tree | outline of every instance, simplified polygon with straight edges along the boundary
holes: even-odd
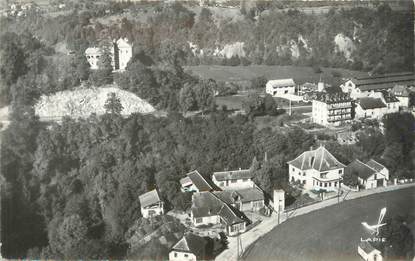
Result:
[[[264,106],[263,99],[256,93],[250,93],[244,100],[242,104],[242,106],[247,115],[254,116],[258,114],[262,114],[264,110]]]
[[[185,113],[189,111],[194,110],[197,103],[196,102],[195,94],[191,85],[189,84],[187,84],[180,90],[179,99],[180,106],[183,112]]]
[[[90,76],[90,80],[91,80],[93,85],[97,86],[101,86],[107,84],[111,84],[113,81],[112,69],[113,70],[112,64],[112,60],[109,48],[103,48],[103,52],[100,57],[98,63],[98,69],[93,72]]]
[[[263,75],[262,76],[256,77],[251,79],[251,88],[254,89],[261,89],[265,88],[265,86],[267,82],[267,78]]]
[[[104,107],[106,111],[106,113],[113,114],[121,114],[123,107],[120,98],[113,92],[107,94],[107,99],[104,105]]]
[[[275,115],[277,112],[277,104],[275,100],[271,95],[267,93],[264,98],[264,109],[266,114],[271,115]]]
[[[386,242],[381,245],[385,258],[398,259],[403,259],[408,260],[412,258],[414,254],[414,237],[410,229],[407,225],[408,219],[401,216],[394,216],[386,220],[387,225],[381,231],[380,237],[386,238]]]
[[[208,80],[201,80],[195,87],[195,95],[197,103],[198,108],[203,112],[209,109],[213,108],[214,100],[214,91],[216,87],[216,84],[214,80],[210,79]]]

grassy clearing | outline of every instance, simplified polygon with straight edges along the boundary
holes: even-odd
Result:
[[[268,79],[292,78],[299,84],[306,82],[318,82],[320,78],[320,74],[313,71],[313,68],[301,66],[270,66],[262,65],[240,66],[230,66],[208,65],[201,65],[197,66],[189,66],[185,68],[201,78],[210,78],[219,81],[232,81],[234,82],[251,80],[253,78],[263,75]],[[330,84],[335,84],[340,80],[332,76],[332,72],[336,71],[341,73],[343,78],[361,75],[365,75],[367,73],[337,68],[322,68],[323,72],[321,74],[323,81]]]

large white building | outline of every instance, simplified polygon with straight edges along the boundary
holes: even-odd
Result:
[[[322,146],[316,149],[304,152],[293,160],[288,162],[289,168],[289,181],[292,183],[297,183],[301,184],[305,190],[315,190],[336,191],[339,187],[344,171],[345,165],[340,162],[326,149]]]
[[[342,93],[338,93],[332,94],[321,92],[315,92],[310,97],[312,100],[312,118],[313,122],[325,126],[337,126],[343,123],[351,121],[352,117],[352,101],[349,95]]]
[[[241,170],[242,169],[238,170],[226,171],[218,172],[214,172],[212,177],[212,181],[221,189],[226,190],[234,190],[247,188],[251,188],[255,187],[255,184],[253,180],[253,175],[251,170],[247,169]]]
[[[409,99],[410,93],[407,87],[403,85],[395,85],[391,90],[390,92],[399,100],[399,106],[402,107],[406,108],[409,107]]]
[[[156,189],[153,190],[139,196],[139,198],[141,209],[141,213],[144,218],[150,218],[154,216],[161,215],[164,213],[164,204],[162,200],[160,198],[158,193]]]
[[[121,38],[113,42],[110,48],[110,53],[112,60],[113,71],[124,71],[126,68],[128,63],[132,57],[132,45],[128,43],[128,39],[124,38]],[[90,47],[85,50],[85,55],[91,67],[91,69],[95,70],[99,69],[99,62],[101,55],[102,57],[103,52],[102,48],[96,47]]]
[[[296,85],[293,79],[280,79],[276,80],[271,80],[266,83],[266,93],[267,93],[273,96],[283,96],[287,94],[295,94],[295,91]]]

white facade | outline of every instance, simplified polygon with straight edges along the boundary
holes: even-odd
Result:
[[[359,245],[358,247],[358,254],[360,255],[363,260],[368,261],[383,261],[383,258],[380,251],[376,249],[371,250],[373,251],[367,252],[362,248]]]
[[[187,252],[183,252],[176,250],[172,250],[169,254],[169,261],[195,261],[197,260],[196,256],[192,253]]]
[[[235,190],[247,188],[251,188],[255,186],[255,185],[251,178],[239,179],[235,179],[222,181],[218,181],[215,177],[216,176],[212,176],[212,181],[219,187],[224,190]]]
[[[359,184],[364,186],[365,189],[371,189],[376,188],[380,186],[387,186],[387,181],[386,177],[379,173],[377,173],[372,175],[366,179],[358,178]],[[378,183],[380,182],[381,184]]]
[[[323,101],[313,100],[312,103],[312,118],[313,122],[325,126],[337,126],[344,122],[351,121],[351,114],[352,106],[350,101],[341,102],[339,103],[329,104]]]
[[[313,190],[311,189],[318,190],[323,189],[329,191],[336,191],[339,187],[340,184],[339,181],[343,175],[344,171],[344,168],[340,168],[328,171],[320,172],[314,169],[302,170],[299,169],[294,166],[290,166],[289,171],[289,178],[291,183],[296,181],[300,182],[305,190]]]
[[[141,211],[141,213],[144,218],[149,218],[155,216],[164,214],[163,205],[163,204],[161,201],[159,204],[150,206],[143,208],[142,206]]]
[[[99,59],[102,54],[101,49],[96,47],[91,47],[86,49],[85,53],[87,60],[89,63],[92,70],[96,70],[99,68],[98,65]]]
[[[283,96],[287,94],[295,94],[295,89],[296,85],[293,79],[283,79],[279,80],[271,80],[266,83],[266,93],[267,93],[273,96]]]
[[[124,71],[126,68],[128,63],[132,57],[132,45],[128,43],[128,39],[124,38],[124,39],[120,38],[120,39],[112,43],[112,47],[110,49],[110,54],[112,61],[111,63],[114,71]],[[85,50],[85,55],[90,65],[92,70],[96,70],[99,69],[98,63],[101,56],[103,52],[101,48],[97,47],[90,47]]]
[[[119,38],[121,39],[117,40],[116,44],[118,48],[118,58],[119,68],[117,68],[121,71],[124,71],[126,68],[129,61],[131,60],[132,56],[132,44],[131,46],[128,42],[128,39],[124,38],[125,39]]]
[[[197,227],[204,225],[217,224],[221,223],[220,222],[220,218],[219,215],[215,215],[209,216],[200,217],[196,218],[191,215],[192,219],[192,222],[196,228]]]
[[[358,103],[355,108],[355,118],[362,119],[367,118],[380,120],[386,114],[387,110],[387,108],[379,108],[367,109],[363,109]]]

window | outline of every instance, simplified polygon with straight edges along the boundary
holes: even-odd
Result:
[[[327,172],[322,173],[320,174],[320,178],[326,178],[327,174]]]
[[[303,180],[303,184],[306,184],[306,180]]]
[[[334,186],[337,187],[337,182],[336,183],[335,181]]]
[[[203,222],[203,218],[196,218],[195,222],[198,223],[202,223]]]
[[[188,257],[188,254],[184,254],[184,257]]]
[[[374,179],[376,180],[377,179],[377,175],[375,173],[374,175]]]
[[[329,181],[328,186],[331,187],[331,182],[330,183]]]
[[[295,172],[295,168],[293,166],[292,171]]]
[[[327,183],[324,183],[324,187],[327,187]]]
[[[237,180],[231,180],[231,183],[237,183]]]
[[[341,169],[337,172],[340,174],[342,174],[342,170]]]
[[[174,257],[177,257],[178,256],[176,251],[175,253],[174,251]]]

